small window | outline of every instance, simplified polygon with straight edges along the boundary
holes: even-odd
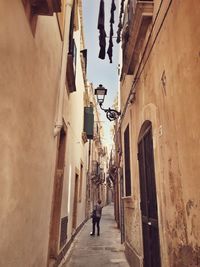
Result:
[[[125,173],[125,196],[131,196],[131,180],[130,163],[130,148],[129,131],[129,125],[128,125],[124,133],[124,157]]]

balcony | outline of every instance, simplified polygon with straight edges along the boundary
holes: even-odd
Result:
[[[92,168],[91,172],[92,176],[96,175],[94,176],[98,175],[99,164],[96,160],[92,160]]]
[[[153,14],[153,5],[154,5],[153,1],[141,1],[131,0],[127,11],[125,15],[128,17],[127,23],[124,26],[122,35],[123,35],[123,63],[122,75],[124,74],[133,75],[136,66],[138,62],[139,55],[141,51],[147,31],[150,24],[152,20]]]
[[[43,15],[52,16],[54,12],[61,12],[61,0],[30,0],[31,10],[32,14],[35,15]]]

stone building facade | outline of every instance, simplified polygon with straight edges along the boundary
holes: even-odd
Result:
[[[89,190],[90,194],[89,199],[90,201],[89,210],[92,210],[96,202],[101,199],[103,206],[108,204],[109,200],[110,187],[108,186],[106,178],[108,174],[108,149],[104,141],[104,135],[102,122],[96,99],[94,95],[94,89],[93,84],[88,84],[87,91],[87,98],[88,104],[86,105],[90,105],[93,107],[94,117],[94,132],[93,141],[90,142],[89,147],[90,145],[89,151],[90,151],[89,155],[88,176],[90,183],[90,188]]]
[[[1,232],[0,249],[0,266],[12,267],[17,266],[23,267],[32,266],[42,267],[47,266],[58,266],[76,234],[87,219],[89,214],[87,187],[88,180],[89,140],[93,141],[93,131],[85,134],[84,124],[86,103],[84,99],[87,88],[86,76],[87,54],[84,43],[82,15],[82,4],[80,0],[41,0],[26,0],[14,1],[1,1],[0,6],[1,23],[0,28],[0,100],[1,104],[0,113],[0,119],[2,127],[0,141],[1,148],[0,177],[1,184],[0,189],[1,200],[0,207],[1,216],[0,221]]]
[[[200,96],[199,92],[200,74],[199,46],[200,40],[200,6],[198,1],[172,1],[168,0],[158,1],[131,1],[125,1],[124,23],[122,33],[122,44],[123,60],[121,73],[120,92],[121,108],[122,114],[120,124],[122,147],[121,168],[123,165],[124,194],[123,201],[124,205],[125,237],[126,254],[131,266],[158,267],[175,267],[198,266],[200,261],[200,230],[199,226],[200,216],[200,198],[199,194],[200,182],[199,177],[200,141],[199,112]]]
[[[56,10],[50,10],[46,5],[46,15],[39,15],[41,10],[32,15],[30,1],[17,1],[1,1],[0,6],[1,19],[0,34],[0,100],[1,104],[0,119],[2,127],[0,142],[2,150],[0,168],[1,185],[0,190],[1,199],[0,210],[1,214],[0,223],[2,234],[0,245],[0,266],[46,266],[47,262],[51,208],[53,189],[53,183],[55,168],[57,139],[54,138],[53,130],[55,121],[56,103],[60,77],[60,65],[62,53],[62,43],[56,14]]]

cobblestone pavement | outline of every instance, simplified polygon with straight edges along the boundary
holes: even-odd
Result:
[[[114,207],[112,203],[111,205],[104,207],[102,212],[102,216],[100,224],[100,236],[89,236],[92,228],[92,221],[90,220],[86,222],[86,223],[76,237],[70,249],[67,254],[65,263],[61,267],[110,267],[114,266],[125,267],[129,267],[129,264],[128,264],[124,254],[124,247],[120,241],[120,233],[118,228],[114,219]]]

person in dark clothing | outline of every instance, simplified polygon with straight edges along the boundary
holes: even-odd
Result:
[[[99,237],[100,233],[100,222],[102,211],[102,209],[101,200],[98,200],[98,201],[94,208],[92,216],[92,220],[93,228],[91,233],[89,234],[92,236],[96,235],[95,234],[95,227],[97,224],[97,234]]]

